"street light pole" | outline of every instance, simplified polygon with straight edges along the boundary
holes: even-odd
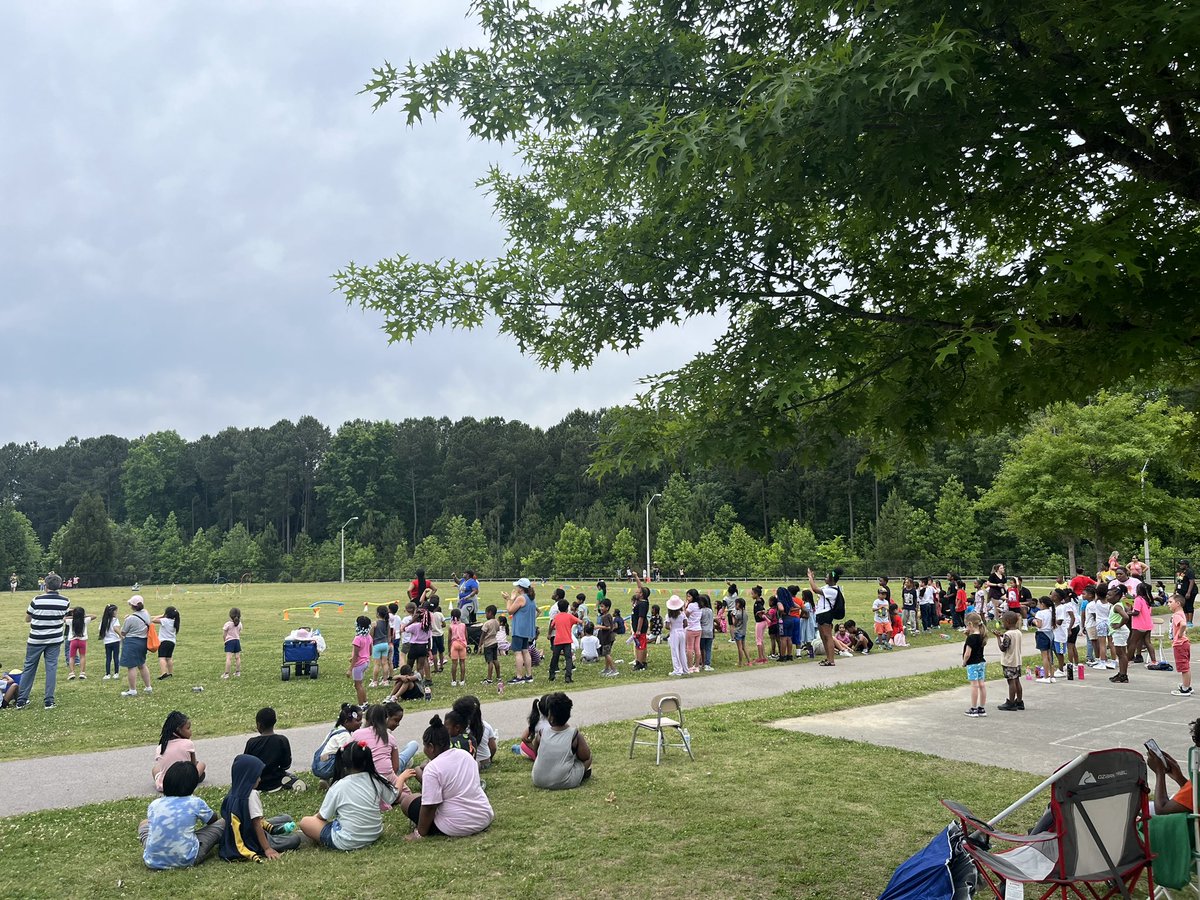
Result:
[[[650,508],[654,501],[663,495],[660,493],[656,493],[650,499],[646,506],[646,577],[649,581],[652,575],[651,568],[650,522]]]
[[[1148,524],[1144,519],[1143,526],[1143,540],[1144,562],[1145,570],[1142,580],[1149,585],[1151,576],[1150,571],[1150,553],[1148,531]],[[1143,512],[1145,512],[1145,483],[1146,471],[1151,460],[1147,459],[1141,470],[1141,491],[1143,506]]]
[[[341,583],[345,583],[345,530],[348,525],[358,520],[357,515],[347,520],[341,527],[340,532],[341,536],[340,540],[341,546],[341,574],[340,579]]]

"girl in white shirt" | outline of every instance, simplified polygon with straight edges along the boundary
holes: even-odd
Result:
[[[101,619],[99,632],[103,638],[105,653],[105,674],[102,680],[117,679],[119,675],[119,659],[121,643],[121,636],[117,614],[117,605],[109,604],[104,610]]]
[[[1049,597],[1043,597],[1038,600],[1038,610],[1035,615],[1037,627],[1036,638],[1036,647],[1041,652],[1043,676],[1037,679],[1039,683],[1055,683],[1055,670],[1052,665],[1053,635],[1057,622],[1053,604]]]

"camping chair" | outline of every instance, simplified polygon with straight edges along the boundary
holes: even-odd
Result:
[[[678,694],[660,694],[651,699],[651,710],[655,716],[635,721],[630,748],[630,758],[633,758],[634,747],[638,744],[656,744],[656,765],[660,764],[663,752],[666,747],[681,747],[686,751],[690,759],[695,761],[690,745],[690,734],[684,726],[682,704]],[[638,741],[638,735],[641,729],[655,731],[655,741]],[[680,739],[680,743],[671,743],[666,740],[667,729],[675,729]],[[678,713],[678,722],[665,714]]]
[[[941,801],[959,820],[968,838],[967,849],[981,876],[999,900],[1005,897],[1005,881],[1047,885],[1039,900],[1054,896],[1101,900],[1119,895],[1127,900],[1132,889],[1145,871],[1149,896],[1155,895],[1147,823],[1149,818],[1147,768],[1141,753],[1124,748],[1088,752],[1076,758],[990,821],[984,821],[957,802]],[[995,824],[1038,796],[1047,787],[1051,787],[1047,829],[1023,836],[996,831]],[[997,853],[987,849],[992,839],[1018,846]]]

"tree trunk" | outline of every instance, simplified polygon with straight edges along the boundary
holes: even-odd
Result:
[[[1070,577],[1074,577],[1076,566],[1076,543],[1073,539],[1067,542],[1068,560],[1068,574]]]

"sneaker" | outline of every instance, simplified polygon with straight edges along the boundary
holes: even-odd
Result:
[[[458,682],[453,680],[452,679],[451,686],[454,687],[458,686]]]
[[[298,778],[292,785],[292,792],[304,792],[307,790],[307,786],[306,782]]]
[[[120,693],[120,696],[125,697],[133,697],[137,696],[137,692],[134,688]]]
[[[966,710],[964,714],[969,717],[978,717],[979,714],[977,708],[972,707]]]
[[[859,651],[861,655],[867,655],[869,654],[869,650],[867,649],[863,649]]]
[[[1054,676],[1059,678],[1066,677],[1066,673],[1065,669],[1059,668],[1054,672]]]
[[[15,700],[13,705],[17,709],[25,709],[28,705],[28,701]]]
[[[704,671],[715,671],[714,667],[710,665],[706,665],[702,667]]]
[[[143,693],[145,694],[149,694],[153,692],[153,688],[149,686],[147,686],[143,688]]]
[[[1182,696],[1186,697],[1192,695],[1193,691],[1191,687],[1185,688],[1180,686],[1171,692],[1174,696]]]
[[[241,674],[242,674],[240,670],[236,672],[235,671],[234,675],[236,678],[240,678]]]
[[[44,709],[54,709],[56,706],[55,700],[51,699],[44,701]]]
[[[1019,711],[1025,711],[1025,705],[1023,700],[1016,701],[1016,709]]]
[[[1045,677],[1035,679],[1036,683],[1043,684],[1048,684],[1052,683],[1052,679]]]
[[[1099,670],[1105,669],[1108,667],[1105,661],[1097,661],[1089,667]]]
[[[1018,709],[1017,704],[1007,701],[997,706],[997,709],[1001,711],[1014,711]]]
[[[86,674],[84,673],[80,673],[78,677],[82,680],[86,680],[87,678]]]
[[[977,717],[987,717],[987,712],[985,707],[978,707],[977,710]]]
[[[1116,662],[1112,660],[1108,660],[1105,666],[1109,669],[1117,669],[1118,667]]]
[[[229,673],[223,673],[221,677],[222,680],[228,680],[230,677]]]
[[[76,678],[76,674],[74,672],[70,672],[68,676],[68,681],[73,680]]]
[[[486,685],[491,685],[493,684],[493,680],[489,678],[482,681],[481,680],[481,684]]]
[[[1119,674],[1110,677],[1109,681],[1113,683],[1128,683],[1129,680],[1127,675],[1123,675]]]
[[[368,683],[368,688],[375,688],[379,686],[377,681],[373,680]]]
[[[852,658],[853,654],[852,652],[847,650],[842,650],[844,651],[839,651],[838,656],[846,658]]]

